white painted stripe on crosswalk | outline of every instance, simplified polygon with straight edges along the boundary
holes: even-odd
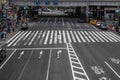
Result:
[[[87,79],[76,77],[75,76],[75,80],[87,80]]]
[[[37,38],[40,39],[41,36],[43,31],[40,31],[40,32]]]
[[[67,31],[66,31],[68,39],[68,42],[71,43],[72,42],[70,36],[69,32]]]
[[[98,34],[93,31],[92,32],[101,42],[105,42],[104,41],[99,35],[98,37]]]
[[[54,31],[51,32],[50,40],[49,44],[52,44],[53,38],[54,34],[53,36]]]
[[[72,37],[73,42],[77,43],[76,42],[75,36],[74,36],[72,31],[70,31],[70,33]]]
[[[50,31],[48,31],[45,39],[44,44],[48,44],[47,43],[50,33]]]
[[[29,45],[31,45],[34,40],[39,32],[40,31],[37,31],[31,40],[28,44]]]
[[[111,39],[116,42],[119,42],[117,40],[112,37],[113,36],[105,32],[102,32]]]
[[[62,35],[60,30],[59,29],[59,34],[58,39],[59,37],[59,43],[62,43]]]
[[[120,41],[120,39],[112,34],[112,33],[107,31],[108,35],[109,34],[118,41]]]
[[[120,39],[120,36],[119,36],[116,34],[112,32],[109,32],[118,38]]]
[[[24,33],[24,31],[22,32],[13,40],[7,45],[7,47],[11,46],[20,36]]]
[[[96,37],[91,31],[88,31],[89,34],[98,42],[100,42]]]
[[[95,41],[87,32],[88,31],[84,31],[89,38],[92,42],[96,42]]]
[[[97,32],[103,36],[101,37],[105,36],[103,37],[107,39],[111,42],[113,42],[111,39],[102,32]]]
[[[95,34],[98,35],[100,38],[98,38],[102,40],[102,42],[105,42],[106,41],[106,42],[110,42],[106,39],[100,34],[97,31],[94,32]],[[106,40],[104,41],[104,40]]]
[[[77,32],[84,43],[85,41],[86,43],[86,41],[82,35],[78,30]]]
[[[33,35],[34,35],[35,31],[33,31],[32,34],[31,34],[23,45],[27,45],[27,44]]]
[[[55,31],[54,43],[55,44],[57,44],[57,31]]]
[[[46,31],[44,31],[40,40],[39,44],[42,44],[43,42],[44,37],[45,38]]]
[[[34,45],[36,45],[38,41],[39,40],[41,35],[43,31],[40,31],[40,34],[39,32],[36,40],[35,39]]]
[[[63,29],[62,33],[63,31],[63,39],[64,43],[67,43],[65,32]]]
[[[23,34],[22,35],[12,46],[16,46],[19,41],[28,33],[28,31]]]
[[[12,40],[17,36],[19,35],[21,31],[20,31],[16,34],[5,43],[8,43]]]
[[[84,75],[85,77],[85,73],[76,71],[73,72],[77,74]]]
[[[76,32],[75,30],[74,33],[76,37],[78,42],[81,43],[81,41],[77,33]]]
[[[33,31],[30,31],[23,39],[23,40],[27,39],[27,38],[31,33]]]
[[[82,34],[88,42],[91,42],[82,30],[81,32]]]

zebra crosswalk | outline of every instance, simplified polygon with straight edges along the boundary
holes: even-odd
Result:
[[[43,44],[44,45],[51,44],[55,44],[70,43],[85,43],[89,42],[87,43],[94,42],[92,43],[99,42],[120,42],[120,36],[117,35],[112,32],[108,31],[87,31],[71,30],[44,30],[44,31],[42,30],[40,31],[20,31],[11,38],[5,43],[7,43],[7,47],[14,46],[18,46],[23,45],[25,46],[36,45],[40,44],[39,45]]]

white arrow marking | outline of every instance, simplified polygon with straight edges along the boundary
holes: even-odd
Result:
[[[19,60],[22,56],[23,54],[24,56],[24,51],[22,51],[19,56],[18,58]]]
[[[39,59],[40,59],[43,53],[43,52],[42,50],[39,54]]]
[[[62,53],[61,49],[60,51],[59,49],[57,52],[57,58],[60,58],[60,53]]]

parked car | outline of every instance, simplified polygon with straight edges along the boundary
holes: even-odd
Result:
[[[102,22],[100,26],[100,29],[103,30],[108,30],[107,24],[103,22]]]
[[[6,57],[6,49],[1,48],[0,51],[0,64]]]

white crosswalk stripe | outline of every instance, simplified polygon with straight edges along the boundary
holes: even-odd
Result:
[[[68,31],[70,30],[50,30],[52,31],[48,30],[44,31],[40,30],[42,31],[20,31],[10,39],[5,43],[7,43],[7,47],[14,46],[27,45],[29,46],[33,44],[33,42],[35,46],[36,45],[39,43],[39,45],[55,44],[71,43],[88,43],[92,42],[90,43],[101,42],[120,42],[120,37],[114,33],[113,33],[109,31],[86,31],[72,30]],[[25,42],[22,42],[23,41]]]

